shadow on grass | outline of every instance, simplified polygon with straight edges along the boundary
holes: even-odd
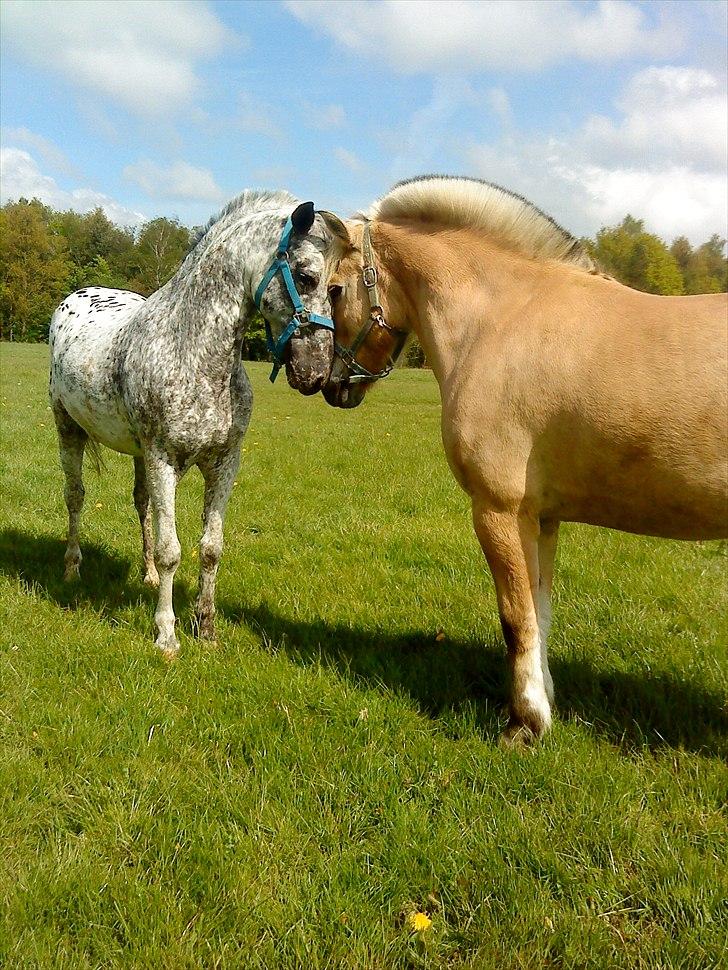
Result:
[[[384,630],[303,621],[281,614],[266,604],[251,608],[219,601],[218,612],[232,622],[248,625],[270,649],[284,649],[296,663],[309,664],[320,659],[357,683],[380,685],[412,699],[422,712],[435,719],[449,711],[474,710],[479,728],[487,739],[495,741],[501,728],[507,696],[507,672],[500,631],[494,629],[484,644],[448,639],[437,643],[432,630],[392,634]],[[599,668],[598,662],[553,656],[550,663],[557,690],[557,712],[561,717],[575,716],[612,743],[632,748],[682,747],[711,754],[725,755],[728,720],[722,696],[698,683],[667,673],[629,673]],[[62,581],[64,541],[46,536],[30,536],[17,530],[4,530],[0,532],[0,572],[21,579],[64,608],[87,604],[112,621],[116,613],[147,595],[152,610],[153,596],[131,570],[130,562],[105,547],[84,543],[81,583],[67,584]],[[193,599],[185,582],[175,582],[175,608],[184,625]]]
[[[504,723],[508,689],[507,667],[500,632],[494,629],[485,642],[446,639],[438,643],[432,631],[415,630],[394,634],[372,628],[337,626],[321,621],[300,621],[273,611],[266,603],[251,609],[222,603],[218,610],[233,622],[247,624],[273,649],[283,649],[297,662],[307,664],[321,660],[358,683],[381,685],[413,700],[421,711],[433,718],[468,707],[475,711],[478,726],[488,740],[496,740]],[[629,749],[676,747],[718,755],[725,754],[728,720],[720,693],[667,673],[630,673],[602,669],[585,660],[553,657],[550,664],[556,687],[558,717],[576,717],[598,735]]]
[[[112,620],[118,611],[137,604],[141,596],[147,598],[152,608],[156,594],[143,584],[140,573],[134,573],[131,562],[116,552],[99,545],[83,541],[81,547],[83,557],[80,580],[68,583],[63,581],[65,540],[44,535],[29,535],[18,530],[6,529],[0,531],[0,572],[18,579],[38,590],[44,596],[64,608],[88,606]],[[191,601],[190,590],[184,582],[175,582],[175,606],[181,613],[189,608]]]

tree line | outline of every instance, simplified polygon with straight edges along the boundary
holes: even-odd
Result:
[[[0,210],[0,340],[46,341],[52,312],[65,295],[87,284],[129,289],[147,296],[170,279],[189,250],[194,233],[174,219],[159,217],[134,230],[114,225],[99,207],[88,214],[55,210],[36,200],[22,200],[6,203]],[[670,295],[728,291],[728,261],[725,255],[725,241],[716,235],[694,248],[685,236],[678,237],[670,245],[645,229],[644,222],[628,215],[618,226],[601,228],[594,239],[583,240],[600,269],[628,285],[647,292]],[[248,329],[243,354],[249,359],[265,359],[266,351],[262,321],[258,320]],[[421,350],[415,344],[408,350],[408,362],[415,367],[423,362]]]

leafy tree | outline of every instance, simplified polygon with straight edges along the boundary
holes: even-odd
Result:
[[[404,362],[407,367],[418,368],[425,367],[427,363],[425,353],[416,337],[412,337],[405,351]]]
[[[54,214],[51,224],[52,228],[65,238],[74,268],[72,277],[69,281],[69,291],[74,290],[86,285],[95,285],[125,288],[128,280],[128,268],[135,246],[135,237],[131,230],[119,228],[110,221],[100,207],[89,213],[81,214],[71,211]]]
[[[676,257],[658,237],[645,231],[643,222],[628,215],[619,226],[601,229],[597,234],[595,243],[589,247],[599,266],[623,283],[646,292],[667,295],[681,294],[684,290],[683,278]]]
[[[166,283],[176,271],[188,252],[190,244],[190,231],[176,220],[161,217],[148,222],[143,226],[136,244],[132,259],[129,288],[147,296]]]
[[[257,361],[271,359],[267,347],[267,342],[265,328],[263,319],[259,313],[256,313],[249,324],[243,342],[242,353],[243,359]]]
[[[0,336],[7,339],[32,340],[46,340],[51,315],[56,305],[67,291],[73,268],[64,238],[49,229],[50,211],[36,200],[30,201],[23,199],[14,203],[9,203],[0,210]]]
[[[642,233],[636,239],[629,265],[629,277],[632,286],[650,293],[666,295],[681,295],[684,290],[683,278],[676,260],[662,240],[650,233]]]

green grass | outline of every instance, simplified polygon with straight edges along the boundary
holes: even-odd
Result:
[[[153,596],[141,583],[138,523],[131,498],[132,462],[109,452],[102,478],[87,470],[81,585],[66,587],[61,580],[66,518],[53,422],[46,400],[46,347],[2,347],[2,520],[0,534],[0,965],[10,967],[117,968],[522,968],[567,967],[714,968],[727,965],[726,696],[728,692],[725,559],[718,544],[670,543],[579,527],[565,527],[557,571],[552,652],[558,714],[553,732],[537,749],[519,754],[498,748],[506,691],[505,667],[492,584],[471,528],[467,500],[452,480],[440,446],[438,390],[428,372],[398,371],[355,413],[340,412],[267,381],[267,366],[250,365],[257,403],[227,521],[218,592],[219,642],[213,647],[190,636],[202,479],[193,471],[179,488],[178,527],[184,554],[175,591],[183,651],[175,665],[165,665],[153,646]],[[406,917],[418,909],[432,918],[430,930],[412,935]]]

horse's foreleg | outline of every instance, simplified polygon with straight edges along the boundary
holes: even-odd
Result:
[[[159,578],[159,594],[155,617],[157,632],[156,644],[169,660],[179,652],[179,644],[175,635],[175,619],[173,607],[173,585],[175,573],[180,561],[181,550],[176,531],[175,516],[175,499],[178,473],[164,458],[155,454],[146,454],[145,459],[146,478],[153,514],[155,535],[154,559]]]
[[[79,526],[85,492],[82,477],[83,456],[88,437],[85,431],[61,408],[54,408],[54,414],[58,431],[60,459],[65,478],[64,497],[68,512],[68,531],[67,546],[64,558],[64,580],[69,581],[79,577],[82,558],[79,542]]]
[[[495,512],[474,502],[473,517],[476,532],[494,578],[500,618],[507,649],[511,678],[510,701],[510,720],[504,736],[505,741],[529,740],[532,736],[541,737],[551,725],[551,715],[542,666],[538,611],[539,571],[538,537],[539,529],[537,521],[523,515]]]
[[[200,569],[198,593],[195,610],[195,621],[199,635],[207,639],[215,639],[215,591],[216,577],[223,546],[223,527],[226,508],[239,465],[240,449],[239,444],[216,462],[200,466],[205,482],[205,489],[203,519],[203,533],[200,541],[199,552]]]
[[[135,457],[134,462],[135,479],[133,496],[141,527],[143,552],[144,574],[144,583],[156,588],[159,584],[159,578],[154,559],[154,539],[152,517],[147,486],[145,466],[143,458]]]
[[[544,681],[544,685],[549,702],[553,705],[554,699],[554,693],[553,682],[549,668],[547,650],[551,619],[551,593],[555,558],[558,536],[559,522],[541,522],[541,529],[538,540],[539,580],[538,605],[538,620],[539,624],[541,664]]]

